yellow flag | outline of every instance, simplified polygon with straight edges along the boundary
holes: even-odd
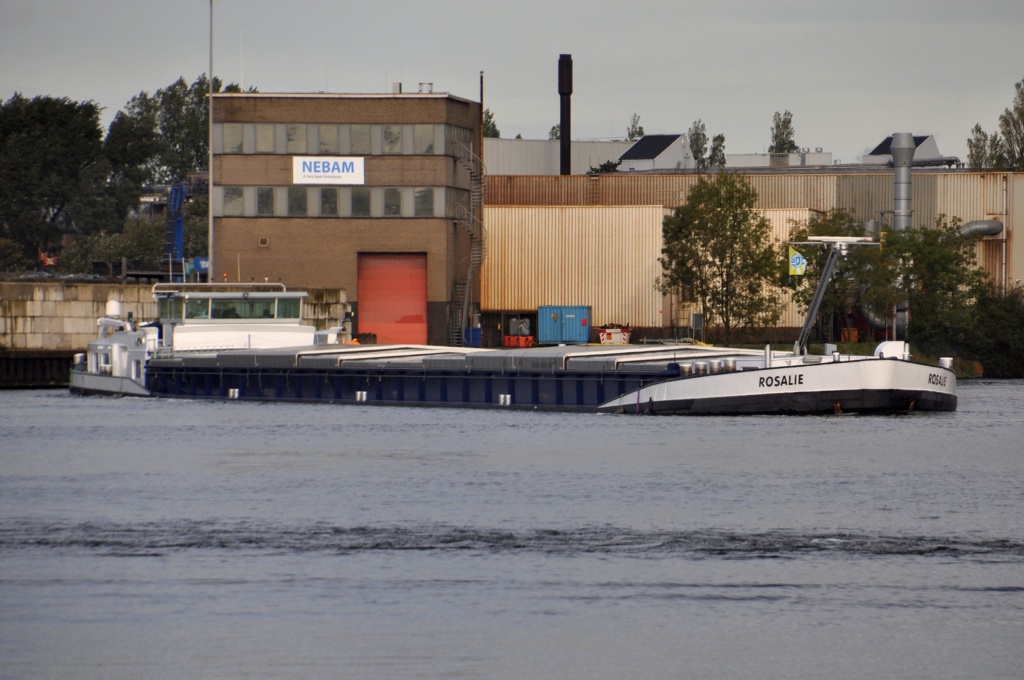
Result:
[[[790,245],[789,250],[789,274],[792,276],[797,276],[804,275],[806,270],[806,258]]]

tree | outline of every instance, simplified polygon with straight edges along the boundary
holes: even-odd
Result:
[[[153,179],[154,162],[161,148],[161,143],[154,119],[149,121],[118,112],[109,127],[104,143],[104,152],[110,167],[110,181],[115,203],[115,210],[120,223],[138,206],[143,187]]]
[[[645,133],[643,128],[639,123],[640,117],[636,112],[631,117],[629,126],[627,128],[627,141],[635,141],[643,137]]]
[[[486,108],[483,113],[483,136],[486,138],[500,138],[501,135],[499,130],[496,125],[493,114],[489,108]]]
[[[978,123],[973,127],[971,137],[967,139],[968,154],[968,166],[974,169],[987,169],[1017,171],[1024,171],[1024,79],[1015,84],[1015,96],[1010,108],[1005,109],[998,119],[999,131],[987,134]]]
[[[1010,288],[1004,294],[990,284],[982,290],[975,302],[975,317],[978,321],[977,331],[967,337],[965,344],[957,348],[960,355],[979,360],[982,364],[985,377],[1000,378],[1024,378],[1024,288],[1018,285]]]
[[[20,251],[19,261],[36,262],[39,253],[59,248],[63,234],[87,234],[106,228],[119,226],[109,183],[110,167],[104,153],[98,106],[92,102],[79,103],[68,99],[39,96],[30,100],[17,93],[0,107],[0,237],[16,244]]]
[[[183,255],[187,259],[209,255],[208,243],[209,227],[208,220],[208,195],[197,195],[187,202],[183,208],[184,214]]]
[[[773,123],[771,130],[771,143],[768,149],[768,153],[792,153],[800,151],[794,140],[795,132],[792,122],[792,113],[787,110],[784,113],[774,112]]]
[[[609,160],[604,162],[600,166],[594,167],[592,165],[587,174],[603,174],[616,172],[622,161],[615,161]]]
[[[556,124],[549,129],[549,133],[548,140],[560,140],[561,132],[560,124]]]
[[[1004,113],[999,117],[999,123],[1006,163],[1006,170],[1015,171],[1024,171],[1024,78],[1015,85],[1015,96],[1010,108],[1005,109]]]
[[[967,138],[967,164],[970,169],[981,169],[990,167],[988,158],[989,136],[981,127],[977,122],[972,131],[971,137]]]
[[[208,164],[208,82],[204,73],[188,86],[183,76],[166,88],[159,89],[152,95],[142,91],[128,102],[121,121],[115,120],[123,127],[136,133],[134,143],[145,149],[155,140],[156,148],[148,163],[147,180],[153,183],[166,183],[183,180],[189,172],[205,170]],[[212,91],[221,93],[223,82],[215,76]],[[238,84],[230,84],[222,89],[226,92],[241,92]],[[250,87],[249,92],[257,91]]]
[[[911,315],[906,337],[925,353],[942,354],[966,343],[971,335],[979,331],[974,302],[985,287],[986,273],[978,266],[976,252],[977,237],[966,237],[960,233],[961,221],[957,218],[949,219],[940,214],[933,226],[888,232],[879,253],[876,267],[906,301]]]
[[[705,156],[707,152],[707,141],[706,128],[702,121],[698,118],[692,125],[688,132],[688,136],[689,148],[694,161],[695,167],[698,172],[703,172],[706,168],[707,162]]]
[[[838,261],[820,304],[816,321],[819,338],[829,341],[835,341],[837,329],[849,321],[846,310],[866,292],[869,285],[866,274],[868,268],[861,263],[869,248],[851,248],[847,257]],[[791,223],[790,241],[794,243],[806,242],[810,236],[863,236],[863,228],[850,212],[842,209],[835,209],[824,214],[816,214],[806,223]],[[792,298],[804,313],[809,308],[829,252],[823,247],[797,245],[797,249],[807,260],[806,274],[802,276],[790,276],[788,265],[783,265],[782,279],[784,286],[792,290]],[[883,283],[883,290],[892,290],[891,281]],[[887,310],[893,306],[889,304],[882,308]]]
[[[687,203],[677,209],[663,221],[663,247],[660,262],[664,271],[660,288],[665,293],[688,290],[699,306],[707,326],[720,325],[727,343],[736,328],[763,328],[777,323],[782,309],[776,293],[779,252],[772,242],[770,225],[766,218],[754,209],[758,195],[748,181],[738,175],[722,172],[711,178],[701,177],[689,192]]]
[[[708,159],[708,166],[720,168],[726,166],[725,145],[725,135],[720,133],[713,136],[712,144]]]

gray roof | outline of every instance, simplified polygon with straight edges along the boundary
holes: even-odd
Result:
[[[683,136],[679,134],[666,134],[664,135],[646,135],[636,142],[633,146],[620,156],[619,160],[652,160],[657,158],[675,142]]]

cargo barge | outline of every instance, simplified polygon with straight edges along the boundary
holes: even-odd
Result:
[[[946,411],[956,410],[956,378],[948,358],[933,366],[911,361],[905,341],[882,342],[871,357],[831,353],[810,355],[799,340],[792,350],[724,348],[693,343],[610,346],[569,345],[515,349],[460,348],[414,345],[346,345],[346,325],[319,332],[299,322],[302,293],[284,290],[215,290],[158,284],[153,288],[160,307],[160,321],[141,325],[129,315],[123,319],[118,303],[108,303],[107,315],[98,321],[99,333],[84,355],[77,355],[69,380],[72,393],[199,399],[276,401],[676,415],[697,414],[811,414]]]

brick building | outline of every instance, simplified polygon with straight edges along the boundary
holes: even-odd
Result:
[[[482,146],[482,105],[443,93],[424,92],[368,95],[232,93],[216,94],[214,100],[212,206],[213,210],[212,281],[280,281],[291,287],[345,288],[355,313],[355,332],[375,334],[380,343],[462,344],[464,330],[475,307],[482,250],[482,168],[479,157]]]

